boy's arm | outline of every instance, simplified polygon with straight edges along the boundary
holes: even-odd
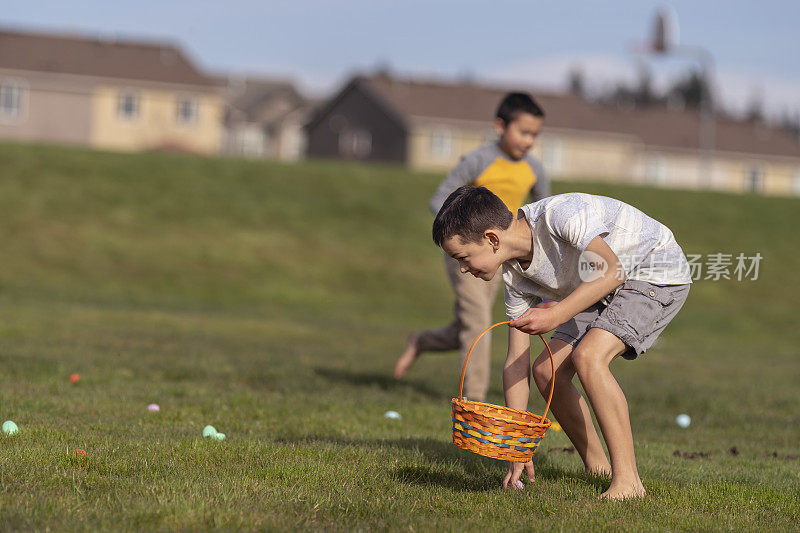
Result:
[[[527,406],[530,384],[530,336],[515,328],[509,328],[508,352],[503,372],[503,383],[506,405],[514,409],[527,410]],[[527,473],[529,481],[534,482],[534,469],[532,461],[525,463],[509,462],[507,473],[501,485],[505,488],[521,489],[523,487],[519,479],[524,469]]]
[[[530,194],[534,202],[551,196],[551,186],[550,181],[540,160],[534,157],[529,157],[529,163],[536,177],[536,181],[534,185],[531,189]]]
[[[463,157],[460,161],[451,171],[448,175],[441,183],[429,201],[429,208],[434,216],[438,213],[447,197],[454,191],[460,187],[471,183],[477,179],[479,173],[477,171],[474,159],[468,155]]]
[[[582,283],[567,297],[552,307],[545,309],[537,308],[529,309],[526,313],[510,322],[509,326],[527,334],[542,334],[552,330],[566,322],[604,297],[625,281],[625,274],[617,255],[600,236],[595,236],[585,249],[601,257],[606,266],[605,271],[594,280]]]
[[[521,410],[526,410],[529,395],[530,339],[529,335],[515,328],[509,328],[508,341],[508,350],[503,372],[503,384],[505,400],[508,407]]]

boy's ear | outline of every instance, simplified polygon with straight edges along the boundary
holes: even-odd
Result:
[[[499,249],[500,241],[499,235],[495,231],[491,230],[487,230],[484,234],[484,238],[488,240],[489,243],[492,247],[495,252]]]
[[[498,117],[494,119],[494,128],[496,132],[499,136],[501,136],[505,133],[506,124],[504,120]]]

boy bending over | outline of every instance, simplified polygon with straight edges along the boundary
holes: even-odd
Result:
[[[433,224],[433,240],[450,256],[459,261],[460,271],[489,282],[502,263],[506,310],[510,321],[507,358],[502,376],[507,407],[526,410],[529,392],[530,334],[543,334],[555,329],[550,343],[555,361],[555,390],[551,406],[552,412],[579,453],[589,474],[611,475],[611,485],[600,497],[615,499],[642,497],[646,494],[636,466],[627,400],[608,366],[618,356],[632,360],[649,348],[682,306],[688,296],[691,277],[685,255],[667,227],[633,207],[615,199],[580,193],[559,194],[522,207],[515,218],[498,197],[483,187],[462,187],[453,192],[443,204]],[[533,378],[542,395],[548,393],[552,374],[548,355],[544,350],[533,363]],[[510,463],[502,486],[514,487],[524,469],[532,482],[533,463]],[[589,404],[594,411],[610,454],[610,464],[592,421]],[[571,381],[576,373],[588,397],[588,404]],[[544,299],[559,302],[551,308],[535,308]]]

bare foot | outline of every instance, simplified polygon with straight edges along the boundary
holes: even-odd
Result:
[[[631,499],[638,499],[646,497],[646,492],[640,480],[638,483],[632,484],[617,484],[617,487],[612,481],[612,484],[605,492],[600,495],[600,499],[619,501]]]
[[[611,470],[610,466],[599,466],[590,468],[588,467],[585,468],[585,474],[591,476],[595,476],[601,478],[607,479],[611,479],[612,474]]]
[[[416,360],[419,354],[419,350],[417,346],[417,341],[420,336],[416,333],[412,333],[409,337],[407,346],[405,350],[397,360],[395,366],[393,374],[395,379],[402,379]]]

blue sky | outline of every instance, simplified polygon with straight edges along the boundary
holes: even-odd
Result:
[[[450,78],[468,75],[478,80],[555,89],[563,87],[568,70],[578,65],[595,91],[619,79],[634,79],[639,61],[650,64],[659,83],[692,64],[691,58],[649,58],[631,51],[634,43],[647,38],[657,8],[669,5],[678,16],[681,44],[702,46],[714,56],[716,93],[730,110],[742,110],[753,97],[760,96],[773,114],[786,110],[800,113],[800,46],[796,32],[800,24],[800,1],[676,1],[668,3],[645,0],[593,1],[349,0],[233,0],[227,1],[139,0],[135,2],[32,0],[28,2],[5,2],[0,19],[2,27],[39,29],[174,40],[181,44],[204,69],[244,72],[292,78],[310,93],[322,94],[333,89],[354,71],[371,69],[382,62],[399,74]]]

